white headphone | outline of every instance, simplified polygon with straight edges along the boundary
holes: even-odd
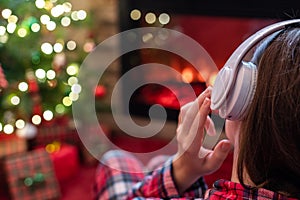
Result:
[[[286,26],[297,23],[300,23],[300,19],[294,19],[280,22],[270,25],[258,31],[243,42],[233,53],[219,72],[213,87],[211,99],[211,110],[218,110],[220,117],[232,120],[240,120],[244,117],[249,104],[252,100],[256,89],[257,69],[257,65],[262,54],[268,46],[280,33]],[[264,39],[265,40],[255,52],[250,62],[246,62],[242,61],[245,55],[257,44]]]

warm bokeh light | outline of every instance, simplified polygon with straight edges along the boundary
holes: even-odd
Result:
[[[130,16],[132,20],[139,20],[141,17],[141,12],[137,9],[135,9],[131,11]]]
[[[47,79],[52,80],[56,77],[56,72],[53,70],[48,70],[46,74]]]
[[[77,84],[73,84],[71,88],[71,91],[74,93],[79,94],[80,93],[82,89],[81,85]]]
[[[75,41],[71,40],[67,42],[67,49],[71,51],[76,49],[76,45],[77,46]]]
[[[160,14],[159,18],[159,22],[164,25],[168,24],[170,21],[170,16],[168,14],[164,13]]]
[[[71,106],[72,105],[72,101],[69,96],[65,97],[64,97],[62,101],[63,105],[67,106]]]
[[[78,83],[78,78],[76,77],[70,77],[68,80],[68,85],[72,86],[73,85],[77,83]]]
[[[145,21],[149,24],[154,24],[156,20],[156,18],[155,14],[150,12],[151,13],[147,13],[145,17]]]
[[[53,21],[49,21],[46,25],[47,30],[52,31],[54,31],[56,28],[56,23]]]
[[[77,12],[77,16],[78,20],[85,20],[87,16],[87,12],[84,10],[80,10]]]
[[[74,92],[70,92],[69,97],[72,102],[73,100],[73,102],[78,100],[79,96],[79,94]]]
[[[20,28],[17,33],[18,33],[18,36],[24,38],[22,37],[26,37],[27,33],[27,30],[24,28]]]
[[[14,131],[14,127],[10,124],[6,124],[5,126],[4,124],[3,130],[5,134],[12,134]]]
[[[39,79],[44,79],[46,77],[46,73],[45,70],[40,68],[41,69],[37,69],[35,72],[35,76]]]
[[[5,19],[7,19],[11,16],[12,12],[10,9],[6,9],[2,10],[2,17]]]
[[[40,116],[38,115],[34,115],[31,120],[33,124],[38,125],[40,124],[42,120]]]
[[[57,53],[61,53],[63,50],[63,44],[59,43],[55,43],[53,47],[53,50]]]
[[[62,18],[61,21],[62,26],[67,27],[71,24],[71,19],[68,17],[66,16]]]
[[[16,31],[17,25],[14,23],[8,23],[7,26],[7,32],[12,34],[13,32],[14,34],[15,29]]]
[[[51,44],[46,42],[42,44],[41,47],[42,52],[48,55],[52,54],[53,52],[53,48]]]
[[[43,14],[40,18],[41,23],[45,25],[50,21],[50,17],[49,16],[44,14],[44,16]]]
[[[9,24],[10,23],[15,23],[15,25],[18,21],[18,17],[15,15],[10,15],[7,20]]]
[[[58,104],[57,106],[56,104],[55,110],[57,113],[62,114],[66,111],[64,110],[66,110],[64,105],[60,104]]]
[[[45,2],[44,0],[36,0],[35,3],[36,7],[40,9],[44,8],[46,3]]]
[[[20,102],[20,98],[18,96],[14,96],[10,98],[12,99],[10,100],[13,105],[18,105]]]
[[[54,116],[52,111],[48,110],[46,110],[45,112],[44,110],[43,117],[46,121],[49,121],[53,119],[53,115]]]
[[[194,77],[193,72],[193,70],[189,68],[186,68],[182,70],[182,80],[187,83],[191,83],[192,82]]]
[[[66,70],[67,74],[71,76],[76,75],[78,73],[79,67],[77,64],[72,64],[68,66]]]
[[[38,23],[34,23],[31,25],[31,29],[33,32],[37,32],[40,31],[40,27],[41,28],[39,24]]]
[[[0,36],[2,36],[6,34],[6,28],[4,26],[0,26]]]
[[[20,129],[24,128],[26,123],[25,122],[23,119],[18,119],[15,124],[16,128]]]
[[[27,91],[28,89],[28,84],[25,82],[20,82],[18,85],[18,89],[23,92]]]

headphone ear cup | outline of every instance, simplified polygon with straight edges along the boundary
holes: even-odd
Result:
[[[248,107],[252,100],[256,89],[257,75],[257,69],[256,65],[250,62],[242,62],[236,77],[235,83],[234,83],[227,96],[226,100],[220,108],[219,111],[219,115],[224,118],[226,118],[230,120],[242,120],[245,115],[246,112]]]

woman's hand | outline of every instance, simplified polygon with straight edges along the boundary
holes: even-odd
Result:
[[[208,115],[210,112],[210,107],[211,87],[208,87],[196,100],[187,104],[181,108],[177,130],[178,151],[173,161],[173,173],[175,181],[180,193],[182,193],[200,177],[211,173],[215,171],[221,166],[228,154],[231,148],[231,143],[227,140],[223,140],[218,143],[213,150],[209,150],[202,147],[204,136],[204,127],[208,133],[214,134],[215,131],[213,122]]]

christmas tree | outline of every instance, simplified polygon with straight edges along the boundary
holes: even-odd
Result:
[[[95,44],[90,34],[84,33],[81,39],[73,37],[75,34],[83,30],[89,30],[92,26],[90,17],[85,10],[73,10],[72,3],[64,0],[1,0],[0,5],[0,62],[5,76],[8,83],[4,89],[2,86],[0,97],[0,130],[8,134],[15,132],[18,129],[22,129],[28,122],[37,126],[46,121],[50,121],[57,116],[66,115],[70,115],[72,102],[76,101],[79,97],[81,89],[77,76],[80,64],[89,52],[94,48]]]

